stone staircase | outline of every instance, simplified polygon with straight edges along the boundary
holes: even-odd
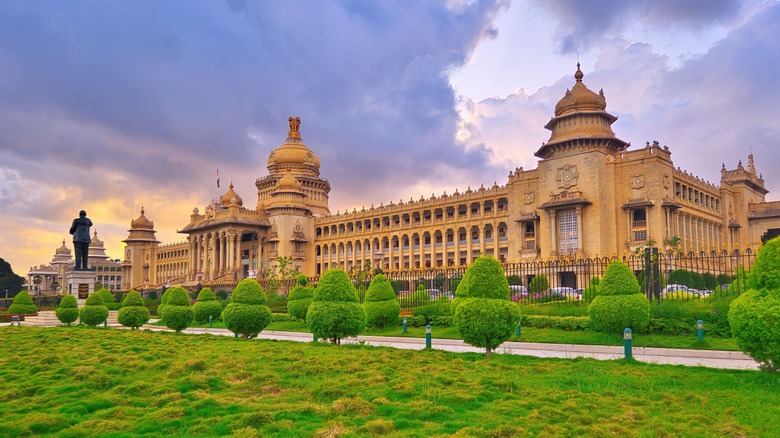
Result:
[[[61,325],[60,321],[58,320],[54,311],[39,311],[37,316],[26,316],[21,325],[26,326],[54,326]],[[114,326],[119,325],[117,319],[117,311],[109,311],[108,324],[110,326]],[[78,320],[72,324],[78,324]]]

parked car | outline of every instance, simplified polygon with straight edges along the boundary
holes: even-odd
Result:
[[[522,285],[510,285],[509,287],[511,296],[511,300],[515,302],[521,301],[523,299],[528,297],[528,291],[526,287]]]

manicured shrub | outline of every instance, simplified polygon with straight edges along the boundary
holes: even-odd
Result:
[[[555,328],[569,331],[580,330],[587,330],[590,326],[590,319],[587,317],[565,316],[533,315],[522,315],[520,324],[524,327],[545,328]]]
[[[367,291],[363,307],[366,317],[366,325],[382,328],[396,322],[400,313],[400,305],[397,300],[391,284],[383,274],[379,274],[374,277],[371,282]]]
[[[217,298],[221,301],[224,301],[228,299],[229,293],[228,291],[224,290],[218,290],[216,293]]]
[[[468,284],[468,297],[456,309],[453,322],[465,342],[476,347],[485,348],[486,356],[490,356],[491,352],[512,335],[520,319],[520,308],[509,300],[509,286],[500,263],[491,257],[478,257],[467,270]]]
[[[728,318],[733,335],[740,349],[760,363],[763,369],[774,372],[780,371],[780,238],[774,238],[769,241],[759,250],[749,278],[752,289],[742,294],[731,303]]]
[[[425,305],[430,302],[430,296],[425,288],[423,284],[418,284],[416,289],[414,293],[412,294],[411,299],[411,307]]]
[[[165,319],[163,318],[164,308],[168,305],[168,301],[171,293],[170,291],[173,289],[169,288],[163,292],[163,293],[160,299],[160,303],[157,307],[157,314],[160,319]]]
[[[693,271],[692,273],[691,271],[692,287],[695,289],[700,289],[698,290],[706,289],[706,285],[704,280],[703,275],[697,272]]]
[[[617,334],[622,333],[625,328],[631,328],[635,333],[643,330],[648,326],[650,318],[649,302],[643,294],[633,294],[631,295],[612,295],[610,296],[600,295],[595,298],[589,307],[589,316],[594,329],[601,332]]]
[[[614,261],[608,267],[599,284],[599,292],[588,307],[588,311],[592,326],[595,330],[610,333],[622,333],[625,328],[629,328],[637,332],[643,330],[648,326],[650,317],[650,304],[647,298],[642,294],[638,281],[625,263]]]
[[[467,298],[469,297],[470,277],[468,269],[458,283],[457,287],[454,292],[454,298],[450,305],[451,315],[454,317],[458,306]]]
[[[309,280],[308,282],[308,278],[303,274],[301,274],[296,277],[296,285],[301,286],[308,286]]]
[[[28,291],[24,290],[18,292],[14,298],[11,305],[7,311],[11,314],[33,314],[37,313],[37,307],[29,295]]]
[[[589,286],[583,290],[582,295],[582,300],[588,303],[592,302],[593,299],[598,295],[599,291],[599,277],[593,277],[590,282]]]
[[[311,304],[314,290],[314,288],[306,285],[302,285],[300,283],[292,289],[289,295],[287,305],[288,313],[298,319],[305,321],[309,306]]]
[[[198,293],[197,302],[193,305],[194,319],[196,321],[202,323],[208,322],[211,316],[212,321],[217,320],[221,315],[223,308],[220,302],[218,302],[214,293],[211,288],[204,288]]]
[[[750,288],[750,273],[742,268],[739,268],[737,274],[733,280],[729,285],[727,289],[727,295],[736,297],[740,295],[746,291]]]
[[[549,281],[546,276],[542,275],[538,275],[533,277],[529,283],[529,291],[533,293],[540,293],[548,290],[550,286]]]
[[[599,295],[627,295],[641,293],[641,289],[638,281],[625,263],[618,261],[614,261],[609,264],[605,273],[599,284],[600,288]]]
[[[62,298],[59,306],[56,310],[55,313],[59,321],[69,325],[77,320],[79,316],[79,312],[76,297],[69,294]]]
[[[261,285],[254,279],[246,278],[240,282],[233,291],[232,296],[232,300],[225,308],[222,312],[222,318],[227,328],[231,331],[246,339],[253,338],[257,336],[271,321],[271,311],[267,304],[267,296]]]
[[[125,296],[121,307],[118,312],[117,318],[119,323],[126,327],[131,327],[131,329],[135,329],[148,322],[151,317],[149,310],[145,307],[143,298],[138,291],[132,290]]]
[[[332,269],[325,272],[321,278],[313,294],[313,301],[309,307],[306,320],[309,327],[315,337],[329,339],[334,343],[338,345],[344,337],[357,335],[365,329],[366,315],[358,302],[358,298],[353,285],[344,271],[340,269]]]
[[[95,293],[100,295],[103,300],[104,305],[110,310],[117,310],[121,308],[121,304],[117,303],[114,296],[108,288],[103,287],[98,290]]]
[[[186,290],[180,286],[168,288],[163,296],[168,295],[167,304],[162,312],[162,319],[167,328],[180,332],[192,323],[194,315],[189,296]]]
[[[704,283],[704,287],[708,290],[715,290],[718,286],[719,284],[715,275],[709,272],[707,272],[701,275]]]
[[[96,326],[106,321],[109,315],[109,309],[103,304],[103,300],[99,293],[91,293],[85,301],[85,305],[80,310],[80,322],[89,326]]]

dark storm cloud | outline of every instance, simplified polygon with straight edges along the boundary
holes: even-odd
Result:
[[[392,175],[411,187],[415,178],[437,178],[428,171],[434,163],[457,169],[472,167],[478,172],[488,166],[484,150],[467,153],[453,141],[458,114],[446,73],[462,64],[480,39],[495,35],[490,22],[505,5],[501,1],[466,2],[450,8],[447,2],[247,2],[233,0],[222,3],[209,1],[59,2],[5,2],[0,5],[0,114],[0,156],[14,157],[32,169],[56,162],[52,173],[65,179],[73,169],[110,169],[149,186],[182,186],[205,169],[232,168],[261,175],[267,153],[283,141],[290,113],[303,117],[303,138],[323,160],[323,175],[331,180],[335,190],[347,190],[358,180],[368,194]],[[254,132],[271,143],[257,145],[247,134]],[[248,164],[247,156],[261,159]],[[24,178],[38,178],[26,172]]]
[[[707,25],[731,22],[740,10],[741,0],[636,0],[632,1],[618,0],[555,0],[537,2],[558,22],[559,32],[558,48],[563,53],[570,53],[588,48],[601,37],[610,37],[639,22],[645,25],[667,28],[685,27],[690,30],[696,30]]]

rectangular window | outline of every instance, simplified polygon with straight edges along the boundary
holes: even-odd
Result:
[[[566,210],[559,210],[557,217],[558,225],[559,253],[562,255],[573,255],[579,250],[578,245],[578,222],[577,214],[575,209],[570,209]]]
[[[533,250],[536,248],[535,225],[533,222],[528,222],[524,224],[523,245],[523,249],[528,250]]]
[[[681,197],[681,184],[677,182],[675,184],[675,196],[677,197]]]
[[[633,210],[631,214],[632,221],[631,225],[632,237],[632,241],[647,241],[647,221],[646,212],[645,208],[640,210]]]

